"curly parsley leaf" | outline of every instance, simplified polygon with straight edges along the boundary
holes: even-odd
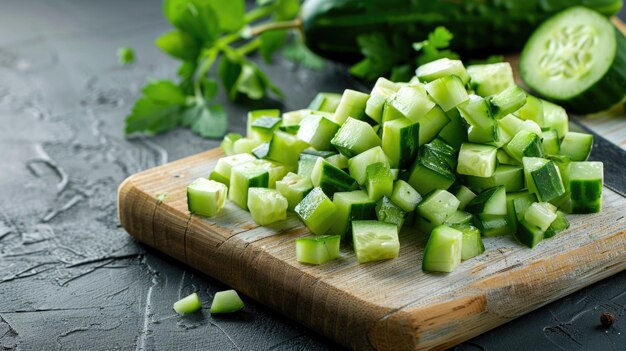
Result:
[[[449,47],[451,41],[454,37],[452,33],[442,26],[439,26],[429,34],[427,40],[420,42],[413,43],[412,48],[420,54],[417,59],[417,65],[419,66],[438,59],[443,58],[458,59],[459,55],[446,48]]]

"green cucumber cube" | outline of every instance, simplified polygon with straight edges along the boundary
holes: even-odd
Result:
[[[495,95],[512,86],[515,84],[512,67],[508,62],[503,62],[501,63],[475,65],[471,65],[467,67],[467,71],[470,77],[470,86],[479,96],[486,97]]]
[[[220,145],[226,156],[234,155],[235,154],[234,149],[234,142],[242,138],[242,135],[238,133],[229,133],[224,136],[222,143]]]
[[[228,187],[230,186],[230,179],[228,178],[226,178],[220,174],[214,171],[209,175],[208,179],[215,181],[216,181],[225,185]]]
[[[323,157],[319,156],[303,153],[299,157],[297,174],[302,177],[310,179],[314,167],[318,159]]]
[[[457,173],[467,175],[486,178],[492,176],[496,168],[496,160],[497,148],[492,146],[469,143],[463,143],[459,152],[457,169]]]
[[[300,153],[308,147],[307,143],[299,139],[294,135],[279,131],[276,131],[273,136],[270,143],[267,158],[281,163],[287,166],[295,169],[297,165]]]
[[[435,189],[447,189],[456,181],[456,177],[448,164],[444,160],[437,156],[427,153],[425,148],[421,148],[417,159],[409,171],[408,179],[408,183],[421,194],[425,194],[430,192]]]
[[[312,236],[302,237],[295,240],[296,256],[297,261],[301,263],[317,265],[322,264],[335,259],[339,257],[339,253],[341,236],[337,235],[323,235],[319,236]]]
[[[255,160],[247,162],[232,168],[231,173],[231,185],[228,194],[229,199],[243,209],[247,211],[248,189],[251,187],[268,187],[270,175],[266,163],[262,163]]]
[[[400,89],[401,86],[398,84],[390,81],[385,78],[381,77],[376,82],[371,92],[370,97],[367,102],[365,111],[368,116],[378,123],[382,123],[382,119],[383,109],[388,98]]]
[[[514,85],[507,88],[496,95],[488,97],[488,100],[493,118],[499,119],[518,110],[526,104],[527,98],[525,91],[518,86]]]
[[[297,135],[298,138],[304,141],[313,147],[318,150],[330,150],[332,146],[330,142],[339,129],[341,127],[328,118],[318,115],[312,114],[302,119]]]
[[[348,170],[349,164],[349,159],[345,156],[341,153],[326,157],[325,160],[334,166],[342,170]]]
[[[278,191],[274,189],[262,188],[254,188],[250,187],[248,191],[247,205],[252,217],[257,224],[262,225],[266,225],[286,219],[288,204],[287,199]]]
[[[224,184],[204,178],[198,178],[187,187],[187,195],[188,209],[190,213],[208,217],[210,217],[218,213],[224,205],[228,190]]]
[[[588,158],[591,152],[593,144],[593,135],[589,134],[573,132],[569,132],[565,134],[565,135],[561,143],[560,148],[560,155],[564,155],[570,157],[572,161],[586,161]]]
[[[260,136],[255,133],[252,127],[253,123],[258,119],[265,117],[280,117],[280,110],[276,109],[266,109],[264,110],[259,110],[249,111],[247,115],[247,120],[246,137],[252,139],[264,141],[264,140],[257,138]]]
[[[550,238],[565,230],[569,228],[570,224],[567,218],[565,213],[557,210],[557,216],[555,220],[551,224],[549,228],[545,231],[544,235],[544,239]]]
[[[334,217],[334,222],[330,228],[330,232],[343,236],[350,230],[350,222],[354,220],[366,220],[375,218],[375,202],[369,198],[366,192],[362,190],[355,190],[357,191],[343,192],[338,192],[334,194],[333,199],[336,209],[336,213]]]
[[[347,157],[353,157],[371,148],[381,145],[381,140],[373,129],[372,126],[365,122],[349,117],[331,140],[331,144]]]
[[[385,196],[377,202],[375,210],[376,212],[376,216],[379,221],[395,224],[400,231],[405,221],[407,212],[400,207],[393,203],[390,197]]]
[[[420,124],[405,118],[394,119],[383,124],[382,145],[382,149],[389,159],[390,166],[394,168],[407,168],[416,157],[418,153],[419,143],[419,136]]]
[[[556,129],[560,139],[569,131],[568,117],[567,113],[563,107],[557,105],[547,101],[543,100],[542,101],[544,117],[544,124],[539,126],[546,128],[551,128]]]
[[[451,272],[455,270],[461,262],[462,256],[462,249],[463,233],[456,229],[443,225],[439,225],[432,230],[424,250],[422,265],[423,271],[436,272]]]
[[[370,199],[376,201],[385,196],[391,196],[393,191],[393,178],[389,166],[381,162],[369,164],[366,168],[366,177],[365,188],[367,189],[367,193]]]
[[[543,149],[541,139],[538,134],[527,130],[520,130],[504,148],[508,154],[521,164],[524,157],[543,157]]]
[[[254,149],[265,142],[259,139],[255,139],[246,137],[247,138],[241,138],[237,140],[233,143],[233,154],[251,153],[253,149]]]
[[[369,95],[364,93],[348,89],[346,89],[343,94],[332,118],[334,122],[340,125],[343,125],[349,117],[359,120],[365,117],[365,109]]]
[[[415,74],[419,81],[428,83],[439,78],[450,76],[458,76],[463,84],[467,84],[470,80],[470,76],[467,71],[461,60],[454,60],[447,58],[442,58],[422,65],[416,69]]]
[[[352,222],[352,231],[353,245],[356,256],[359,263],[363,263],[382,260],[391,259],[398,256],[400,245],[398,235],[398,229],[395,224],[376,221],[368,221],[356,220]]]
[[[466,211],[473,214],[507,215],[506,194],[505,186],[497,186],[492,188],[487,189],[482,192],[475,198],[466,205],[465,210]]]
[[[518,230],[514,233],[519,242],[527,246],[532,249],[540,242],[544,239],[544,232],[539,228],[533,225],[523,219],[519,221]]]
[[[177,313],[184,314],[196,312],[202,308],[202,304],[196,292],[189,295],[179,300],[173,304],[173,308]]]
[[[463,233],[462,240],[462,247],[461,260],[467,260],[477,256],[483,253],[485,250],[481,235],[481,233],[479,229],[471,225],[467,224],[453,226],[451,227],[458,230]]]
[[[276,182],[276,188],[287,200],[289,205],[288,210],[294,210],[295,206],[302,201],[302,200],[313,188],[310,178],[306,178],[290,172],[281,180]]]
[[[600,212],[602,207],[603,168],[603,162],[572,162],[570,167],[569,180],[569,188],[571,195],[572,213],[593,213]]]
[[[302,120],[307,116],[314,112],[316,112],[309,109],[300,109],[302,110],[291,111],[283,113],[282,118],[282,122],[283,126],[294,126],[299,125]]]
[[[435,106],[431,111],[417,118],[414,122],[419,123],[419,144],[420,146],[430,142],[437,137],[438,134],[448,125],[450,121],[450,117],[448,117],[448,113],[453,110],[445,112],[439,107]]]
[[[468,100],[469,98],[463,82],[458,76],[447,76],[445,77],[439,78],[428,83],[425,87],[428,93],[439,106],[446,112]]]
[[[439,133],[438,136],[444,141],[458,151],[460,148],[461,144],[467,141],[467,129],[465,126],[464,121],[457,109],[452,109],[445,114],[450,120]]]
[[[515,224],[510,222],[509,217],[505,215],[479,214],[474,216],[474,223],[476,227],[480,230],[483,236],[488,237],[499,236],[511,234],[514,234],[516,228]]]
[[[457,108],[464,120],[471,125],[483,129],[493,127],[496,121],[492,115],[490,105],[487,100],[477,95],[471,94],[469,96],[469,100],[461,104]]]
[[[537,198],[535,194],[531,193],[517,193],[520,194],[512,198],[513,209],[515,214],[515,218],[520,221],[525,219],[525,214],[528,209],[532,204],[537,202]],[[507,214],[509,213],[508,209],[509,205],[507,203]]]
[[[443,224],[454,227],[455,226],[466,224],[471,224],[473,220],[473,215],[470,213],[461,210],[457,210],[449,216],[446,219]]]
[[[398,205],[401,208],[408,213],[414,211],[417,205],[422,199],[421,195],[408,183],[402,180],[397,180],[394,184],[393,192],[390,198],[394,204]]]
[[[495,144],[499,142],[499,137],[498,133],[499,131],[498,124],[494,123],[494,125],[486,128],[481,128],[476,126],[470,125],[467,129],[467,138],[468,142],[472,143],[489,144]]]
[[[556,129],[550,129],[542,132],[542,143],[543,153],[550,156],[553,155],[559,155],[560,151],[560,140]]]
[[[537,201],[537,199],[535,195],[526,191],[507,193],[506,197],[506,201],[508,222],[511,224],[515,231],[517,230],[518,218],[514,205],[514,201],[519,198],[525,198],[529,197],[530,199],[523,201],[526,203],[530,204]],[[523,219],[523,213],[521,218]]]
[[[336,192],[356,190],[359,187],[355,179],[345,172],[331,164],[323,158],[318,158],[311,174],[311,182],[316,187],[320,187],[328,196],[332,196]]]
[[[523,160],[525,179],[526,184],[529,191],[535,193],[540,201],[545,202],[549,202],[558,198],[565,194],[565,189],[558,169],[553,161],[541,158],[531,157],[524,157]]]
[[[223,157],[218,160],[212,175],[217,173],[216,177],[227,180],[229,183],[223,183],[229,186],[232,168],[238,165],[245,163],[249,161],[255,160],[255,157],[246,153],[241,154],[237,154]]]
[[[501,185],[505,187],[507,192],[519,191],[525,188],[524,174],[523,167],[515,165],[510,165],[502,164],[497,166],[495,171],[491,177],[486,178],[471,176],[466,176],[466,182],[470,188],[475,191],[480,192],[486,189]]]
[[[543,231],[546,231],[557,217],[556,212],[556,207],[549,203],[541,202],[543,203],[535,202],[530,205],[524,214],[524,219],[529,223],[538,227]]]
[[[342,95],[337,93],[319,92],[309,104],[308,109],[313,110],[325,112],[334,113],[339,105],[342,97]]]
[[[526,99],[526,103],[518,110],[512,113],[523,120],[531,120],[535,122],[540,126],[545,125],[544,118],[543,105],[542,100],[531,95],[527,95]]]
[[[250,137],[261,140],[265,141],[269,141],[272,139],[273,133],[278,128],[281,123],[281,118],[277,117],[262,116],[253,120],[251,126],[252,134]]]
[[[497,160],[498,164],[503,165],[518,165],[519,163],[518,161],[513,158],[503,149],[498,149],[497,156]]]
[[[232,313],[240,310],[244,307],[244,303],[239,296],[235,290],[228,290],[222,291],[216,293],[211,304],[210,313],[213,314]]]
[[[380,146],[376,146],[356,156],[349,159],[348,163],[348,167],[350,175],[361,185],[365,183],[367,175],[367,166],[373,163],[380,162],[389,167],[389,162],[388,158]]]
[[[437,158],[445,162],[452,169],[457,166],[458,159],[458,155],[455,149],[444,141],[437,138],[427,144],[423,145],[423,157],[430,158]]]
[[[422,201],[417,206],[417,212],[419,215],[435,225],[443,224],[447,218],[456,212],[459,206],[460,202],[454,195],[445,190],[437,189],[426,195]]]
[[[270,146],[270,142],[265,142],[255,148],[251,151],[251,154],[258,159],[264,159],[268,157]]]
[[[295,207],[295,211],[312,233],[319,235],[325,234],[331,226],[333,222],[333,218],[335,214],[336,208],[334,204],[324,193],[322,189],[318,187],[309,192],[301,202]]]
[[[406,118],[415,122],[420,117],[432,110],[435,106],[435,102],[431,100],[421,86],[417,85],[418,86],[403,86],[395,93],[387,99],[387,102],[384,108],[384,121],[388,121],[399,118]]]
[[[464,210],[467,204],[473,200],[477,195],[471,190],[465,186],[460,184],[454,193],[455,197],[459,200],[459,208],[460,210]]]

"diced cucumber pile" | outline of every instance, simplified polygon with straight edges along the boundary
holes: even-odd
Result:
[[[603,174],[601,162],[587,162],[593,143],[592,136],[569,131],[566,111],[560,107],[529,95],[514,83],[510,64],[504,63],[465,66],[459,60],[441,59],[418,68],[410,83],[396,83],[383,78],[378,80],[370,94],[347,89],[343,94],[319,93],[306,109],[281,114],[276,110],[251,111],[248,116],[247,135],[228,134],[221,145],[227,155],[219,160],[210,180],[197,180],[188,188],[189,208],[192,213],[212,216],[222,207],[227,185],[229,199],[243,209],[249,210],[256,223],[265,225],[286,219],[288,211],[294,211],[313,235],[296,240],[296,260],[308,264],[321,264],[339,257],[340,241],[351,242],[359,263],[389,259],[398,256],[400,247],[399,233],[401,228],[428,236],[421,267],[426,271],[451,272],[463,261],[479,255],[484,251],[483,237],[512,235],[529,248],[569,227],[566,213],[592,213],[601,210]]]

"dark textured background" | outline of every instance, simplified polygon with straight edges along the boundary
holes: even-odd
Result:
[[[205,307],[201,313],[182,317],[173,312],[171,303],[195,290],[208,306],[214,293],[228,287],[134,242],[120,226],[116,213],[116,192],[118,184],[131,173],[218,146],[218,142],[201,139],[182,129],[155,137],[125,140],[122,134],[123,120],[146,77],[172,77],[175,71],[175,63],[157,51],[152,41],[169,27],[160,14],[160,1],[92,0],[3,0],[0,9],[0,348],[31,350],[141,349],[266,350],[324,350],[340,348],[335,344],[245,297],[245,312],[232,317],[212,318]],[[626,302],[626,271],[462,344],[457,349],[517,350],[562,349],[625,350],[626,340],[626,320],[605,331],[599,327],[599,314],[608,310],[623,318]],[[285,110],[304,107],[318,90],[339,91],[355,83],[338,67],[328,67],[324,72],[310,71],[282,61],[266,69],[287,95]],[[130,67],[118,67],[114,51],[121,45],[130,45],[137,50],[138,63]],[[246,107],[229,106],[232,130],[243,132]]]

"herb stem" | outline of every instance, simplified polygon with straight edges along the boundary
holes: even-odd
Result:
[[[208,72],[217,58],[219,51],[214,48],[207,50],[207,55],[206,59],[202,62],[198,71],[197,79],[194,80],[194,89],[195,97],[199,102],[203,99],[202,95],[201,86],[201,78],[205,76]]]
[[[236,49],[237,53],[243,56],[244,56],[260,47],[261,43],[261,38],[257,38],[241,46]]]
[[[268,31],[287,29],[301,29],[302,23],[300,17],[290,21],[274,22],[264,23],[250,28],[250,33],[252,36],[256,36]]]

